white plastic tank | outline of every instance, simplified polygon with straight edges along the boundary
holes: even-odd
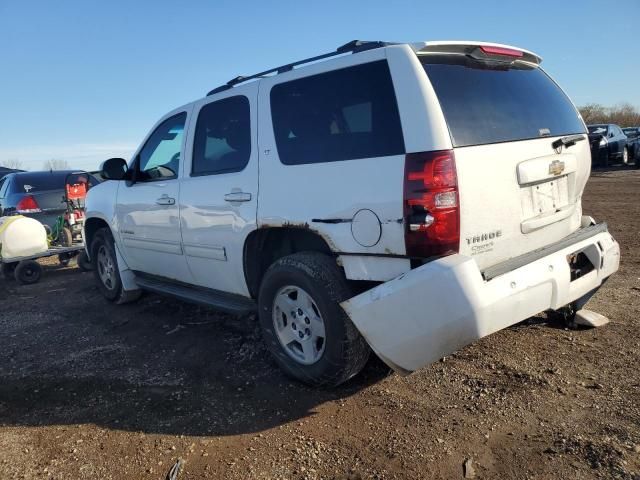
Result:
[[[37,254],[46,252],[48,249],[47,234],[43,225],[38,221],[34,219],[22,216],[7,216],[5,217],[0,217],[0,254],[3,259],[36,255]]]

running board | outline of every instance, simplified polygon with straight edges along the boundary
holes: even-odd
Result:
[[[209,306],[226,312],[240,315],[255,312],[257,309],[255,301],[249,298],[238,295],[200,287],[196,287],[163,279],[158,278],[135,272],[136,276],[135,282],[141,289],[152,292],[173,297],[187,302],[202,305]]]

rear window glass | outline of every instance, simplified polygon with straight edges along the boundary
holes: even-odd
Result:
[[[390,72],[386,61],[379,61],[306,77],[276,85],[271,89],[271,106],[275,138],[279,156],[282,163],[290,165],[327,162],[404,154],[404,143],[398,110]]]
[[[64,191],[67,176],[69,176],[69,183],[77,183],[78,175],[70,172],[57,172],[43,172],[14,175],[12,190],[15,193],[21,193],[38,192],[54,190]],[[90,186],[96,186],[99,182],[91,175],[84,173],[81,175],[88,178]]]
[[[584,126],[576,110],[565,94],[540,68],[518,63],[507,66],[490,65],[462,55],[433,55],[419,57],[437,94],[450,130],[454,146],[459,147],[529,139],[541,137],[585,133]]]
[[[588,132],[592,134],[606,134],[607,132],[607,126],[596,125],[594,126],[588,126]]]

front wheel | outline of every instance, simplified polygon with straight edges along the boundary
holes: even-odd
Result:
[[[361,371],[369,358],[370,348],[339,304],[350,297],[352,293],[346,280],[333,259],[327,255],[314,252],[305,252],[286,256],[276,261],[267,271],[262,282],[259,294],[259,319],[266,344],[279,366],[289,375],[302,382],[316,386],[335,386],[341,384]]]
[[[100,290],[104,297],[108,300],[115,303],[125,303],[137,299],[140,295],[140,291],[124,291],[117,262],[114,241],[111,232],[106,228],[101,228],[95,235],[91,247],[91,257],[94,262],[94,266],[93,270]]]
[[[25,285],[37,283],[41,277],[42,269],[39,263],[34,260],[25,260],[19,262],[15,269],[14,274],[16,281],[20,284]]]

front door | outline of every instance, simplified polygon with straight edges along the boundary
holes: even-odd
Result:
[[[131,167],[132,180],[122,184],[119,189],[116,209],[117,223],[125,259],[129,267],[133,270],[182,281],[190,281],[191,277],[186,262],[181,243],[178,200],[180,192],[180,166],[184,147],[185,129],[187,112],[180,112],[161,122],[149,137],[135,159]]]
[[[256,227],[258,187],[258,166],[256,102],[258,84],[254,83],[234,89],[223,94],[204,99],[195,106],[192,115],[197,121],[189,134],[184,175],[181,185],[180,203],[183,244],[188,266],[193,275],[194,284],[213,289],[248,296],[243,267],[243,251],[246,238]]]

